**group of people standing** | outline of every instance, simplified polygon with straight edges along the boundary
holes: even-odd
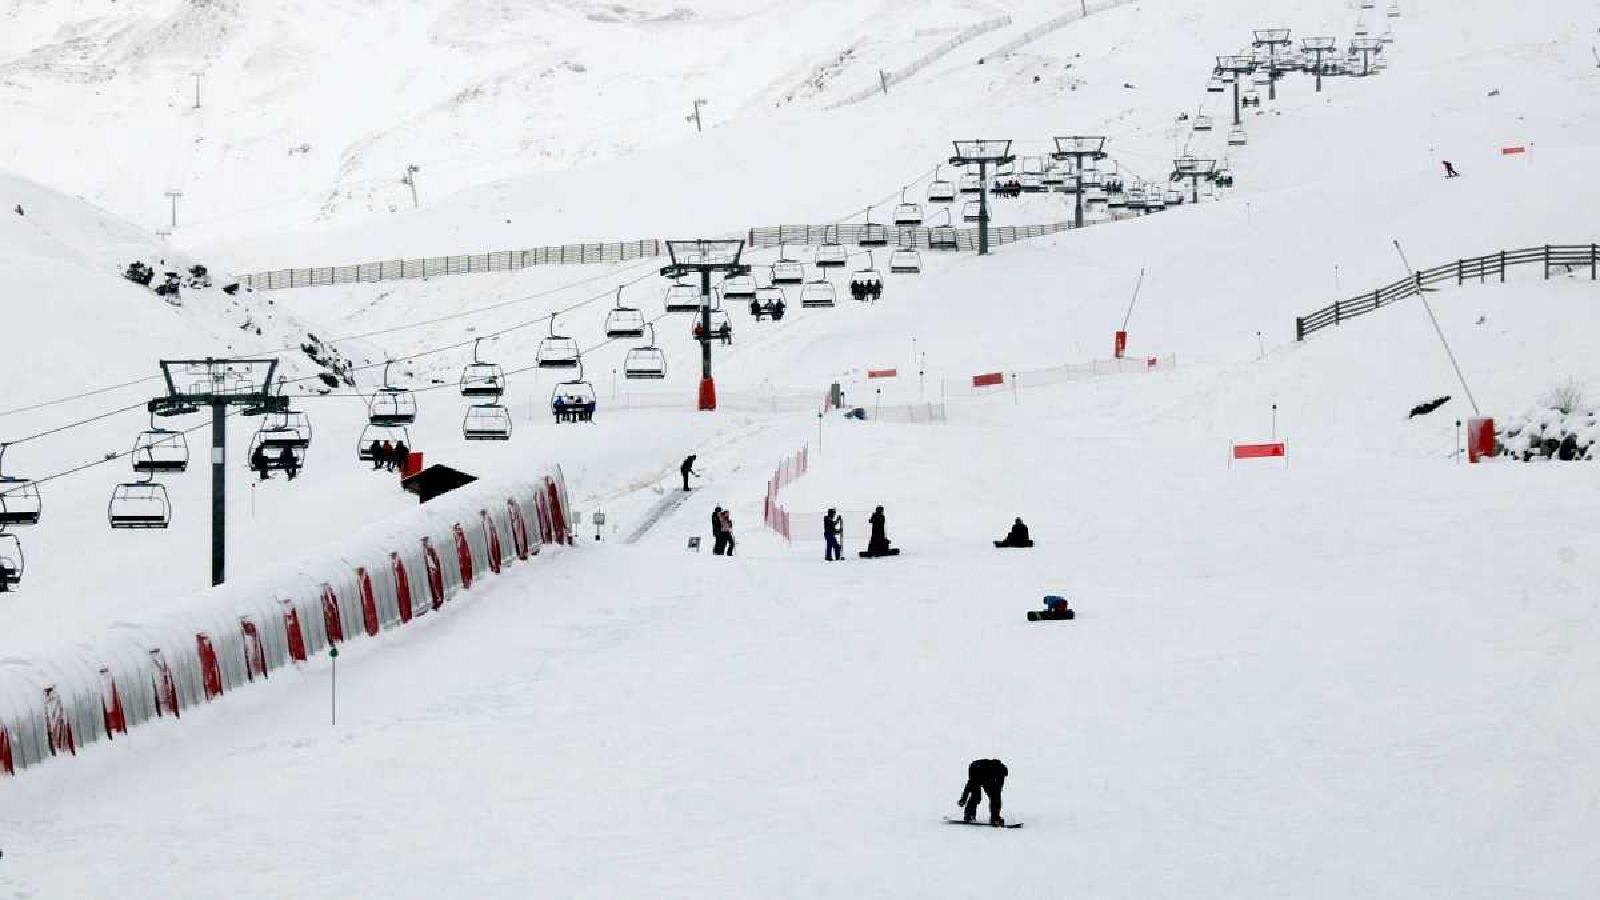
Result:
[[[409,456],[410,449],[403,440],[395,442],[374,440],[368,448],[368,454],[373,462],[373,470],[382,469],[392,471],[403,468]]]

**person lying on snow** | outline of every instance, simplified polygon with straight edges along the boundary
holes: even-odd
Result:
[[[1034,546],[1028,528],[1018,516],[1008,534],[1003,540],[994,542],[994,546],[998,548],[1030,548]]]

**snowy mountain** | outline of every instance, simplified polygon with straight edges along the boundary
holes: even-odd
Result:
[[[0,781],[0,895],[210,896],[220,876],[240,895],[483,896],[1587,896],[1595,880],[1596,595],[1600,555],[1590,462],[1465,465],[1461,424],[1482,414],[1525,427],[1553,387],[1599,390],[1591,267],[1528,265],[1456,279],[1296,341],[1295,318],[1462,257],[1595,240],[1593,11],[1558,2],[1381,3],[1119,3],[1017,45],[1063,10],[1044,3],[568,4],[129,4],[84,2],[9,6],[4,96],[27,128],[3,147],[15,169],[153,223],[171,186],[194,217],[165,244],[84,203],[16,177],[0,182],[6,283],[49,302],[7,306],[0,437],[34,434],[149,396],[148,384],[50,403],[145,375],[165,353],[262,352],[315,333],[356,383],[297,395],[317,433],[302,476],[242,485],[253,422],[231,422],[230,566],[272,595],[315,580],[346,543],[415,513],[415,500],[358,459],[374,390],[387,382],[417,392],[410,446],[492,484],[563,466],[580,541],[512,568],[417,623],[349,643],[337,667],[324,655]],[[688,316],[665,314],[661,259],[235,295],[194,290],[176,307],[118,276],[135,256],[236,272],[592,240],[739,233],[755,225],[853,220],[925,194],[954,137],[1009,136],[1019,157],[1041,157],[1068,134],[1103,135],[1118,171],[1166,189],[1177,157],[1215,159],[1236,176],[1200,203],[1002,247],[989,257],[923,252],[921,274],[888,274],[880,302],[848,300],[850,273],[888,260],[855,250],[842,272],[815,269],[816,247],[785,248],[841,290],[839,303],[758,322],[731,302],[732,344],[713,348],[720,410],[693,411],[701,355]],[[119,462],[44,483],[46,519],[27,532],[28,581],[0,602],[0,720],[35,699],[38,660],[86,657],[108,631],[166,628],[173,610],[215,617],[205,593],[208,485],[197,471],[170,480],[175,520],[165,532],[107,534],[104,497],[128,472]],[[1206,91],[1215,56],[1249,51],[1252,28],[1391,40],[1375,77],[1285,77],[1231,142],[1231,94]],[[10,448],[5,471],[49,476],[123,446],[144,423],[136,411]],[[1007,831],[945,828],[971,759],[1005,759]],[[468,441],[460,378],[475,359],[505,367],[509,442]],[[997,224],[1063,220],[1070,207],[1051,193],[993,202]],[[975,26],[1009,16],[874,97],[834,106]],[[731,511],[738,548],[732,559],[686,549],[718,506]],[[548,404],[583,381],[598,395],[594,423],[555,424]],[[863,560],[868,512],[882,505],[899,558]],[[606,314],[621,305],[653,321],[653,336],[610,340]],[[660,381],[627,380],[628,354],[646,341],[668,361]],[[822,562],[821,513],[844,513],[846,562]],[[580,370],[538,365],[554,334],[583,348]],[[1069,597],[1076,620],[1027,622],[1045,593]],[[1033,529],[1034,550],[993,548],[1017,515]],[[1232,461],[1233,444],[1279,441],[1287,456]],[[835,382],[865,422],[820,408]],[[788,512],[792,541],[761,525],[772,502]],[[683,121],[694,98],[710,98],[702,134]],[[692,452],[700,475],[685,496],[676,468]],[[778,249],[748,251],[763,284]],[[130,153],[102,166],[90,138]],[[418,209],[398,176],[417,163]],[[1116,331],[1129,332],[1128,359],[1110,360]],[[194,68],[210,100],[191,110]]]

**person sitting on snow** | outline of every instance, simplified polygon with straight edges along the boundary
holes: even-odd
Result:
[[[1034,546],[1027,527],[1019,517],[1017,517],[1007,536],[1003,540],[994,542],[994,546],[998,548],[1030,548]]]

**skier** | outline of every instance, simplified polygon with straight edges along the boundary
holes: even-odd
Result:
[[[257,446],[251,455],[250,460],[251,468],[257,471],[259,475],[259,480],[263,481],[269,479],[269,466],[266,452],[263,446]]]
[[[998,548],[1030,548],[1034,546],[1027,527],[1019,517],[1017,517],[1007,536],[1003,540],[994,542],[994,546]]]
[[[393,460],[393,443],[385,439],[383,442],[375,460],[375,469],[387,469],[392,468]]]
[[[683,491],[690,491],[689,480],[690,475],[698,475],[699,473],[694,472],[693,467],[697,455],[691,454],[685,458],[680,466],[680,471],[683,481]]]
[[[858,555],[863,558],[872,558],[898,555],[900,550],[891,548],[885,532],[885,517],[883,507],[879,505],[869,519],[870,533],[867,549]]]
[[[373,470],[378,470],[383,466],[384,454],[384,446],[375,438],[368,449],[373,462]]]
[[[1452,178],[1459,177],[1459,173],[1450,161],[1446,160],[1442,162],[1445,172],[1445,178]]]
[[[720,512],[721,518],[720,520],[725,548],[725,555],[730,556],[734,555],[734,550],[736,543],[734,536],[731,515],[731,511],[724,509]]]
[[[999,826],[1005,825],[1001,814],[1003,785],[1009,771],[1002,761],[995,759],[978,759],[969,764],[968,779],[958,803],[964,810],[963,822],[974,822],[981,794],[987,795],[990,815],[989,824]]]
[[[552,409],[554,417],[557,423],[562,423],[566,418],[566,405],[563,397],[557,395],[552,402]]]
[[[723,526],[723,510],[720,505],[715,507],[711,517],[712,534],[714,541],[713,554],[720,556],[725,554],[727,548],[728,538]]]
[[[298,463],[292,449],[286,446],[281,449],[278,458],[278,466],[286,471],[288,480],[293,481],[298,473]]]
[[[829,508],[823,520],[824,536],[826,544],[825,561],[833,561],[842,560],[842,536],[843,530],[842,519],[834,508]]]
[[[400,471],[404,471],[409,459],[410,449],[402,439],[396,442],[393,452],[393,456]]]

